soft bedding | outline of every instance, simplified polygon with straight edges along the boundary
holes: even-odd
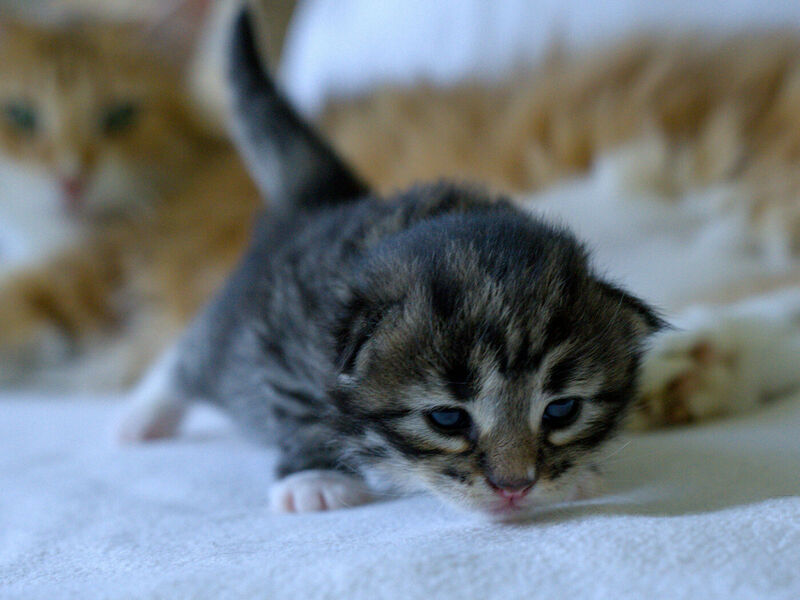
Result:
[[[593,501],[545,510],[532,522],[499,526],[452,510],[425,496],[389,500],[356,508],[319,514],[275,515],[266,510],[272,454],[239,438],[225,420],[205,410],[195,414],[178,440],[121,448],[110,442],[108,431],[118,406],[103,399],[4,397],[0,405],[0,598],[171,598],[368,599],[611,598],[798,599],[800,590],[800,396],[779,401],[757,413],[704,426],[634,436],[611,458],[608,494]]]
[[[800,589],[800,395],[779,400],[756,413],[705,425],[630,437],[611,457],[607,494],[592,501],[544,510],[532,522],[497,525],[448,509],[429,496],[395,499],[329,514],[273,515],[267,509],[273,454],[241,439],[226,421],[214,413],[198,410],[177,440],[123,448],[111,442],[110,429],[119,408],[118,399],[0,394],[0,598],[209,598],[330,599],[647,598],[798,599]],[[512,8],[486,13],[476,2],[401,3],[440,12],[469,5],[445,32],[416,34],[400,25],[399,3],[305,2],[292,35],[285,73],[290,93],[310,112],[332,93],[361,90],[375,84],[380,72],[401,83],[408,73],[442,81],[459,77],[475,65],[485,74],[508,66],[524,41],[523,53],[538,53],[563,14],[574,15],[560,22],[580,34],[582,23],[635,24],[631,2],[615,4],[618,15],[581,11],[581,6],[613,6],[586,2],[494,3]],[[796,2],[740,2],[732,3],[670,3],[672,17],[701,26],[719,15],[742,26],[757,10],[762,24],[795,25],[800,17]],[[369,40],[350,36],[357,11],[380,4],[387,7],[380,22],[361,21],[360,30]],[[487,38],[506,42],[487,56]],[[447,52],[418,42],[423,39],[449,45]],[[440,64],[435,77],[417,64]]]

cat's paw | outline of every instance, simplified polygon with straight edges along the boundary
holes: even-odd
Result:
[[[631,425],[637,429],[692,422],[750,410],[764,401],[800,388],[800,370],[797,365],[800,354],[800,290],[791,289],[752,298],[734,305],[694,307],[677,320],[681,329],[665,331],[655,337],[652,346],[645,356],[640,376],[640,398]]]
[[[270,490],[270,507],[272,511],[281,513],[322,511],[357,506],[371,501],[373,496],[361,478],[330,470],[307,470],[290,475],[275,483]]]
[[[660,337],[645,358],[641,373],[639,402],[631,421],[631,428],[640,429],[694,422],[745,409],[756,404],[758,400],[758,392],[747,378],[747,357],[738,341],[713,328],[696,331],[670,331]]]

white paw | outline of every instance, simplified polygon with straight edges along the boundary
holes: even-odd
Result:
[[[325,470],[310,470],[296,473],[288,476],[275,483],[270,490],[270,509],[275,512],[306,512],[330,510],[355,506],[372,501],[372,494],[360,478],[335,471]]]
[[[175,436],[187,408],[186,402],[179,400],[172,386],[173,373],[177,355],[175,350],[166,353],[153,367],[134,391],[125,414],[119,422],[117,428],[117,438],[123,442],[135,442]]]
[[[133,401],[117,425],[117,437],[120,442],[129,443],[173,437],[176,433],[179,427],[186,409],[184,403],[171,401],[154,401],[149,403]]]

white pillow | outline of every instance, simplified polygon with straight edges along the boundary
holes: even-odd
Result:
[[[693,30],[730,31],[753,27],[785,26],[800,27],[800,2],[794,0],[341,0],[302,0],[288,33],[281,72],[284,88],[295,104],[306,114],[317,112],[328,98],[360,94],[381,84],[408,84],[423,80],[443,84],[471,78],[490,81],[507,75],[518,63],[536,60],[556,38],[569,48],[580,48],[636,30],[679,31]]]

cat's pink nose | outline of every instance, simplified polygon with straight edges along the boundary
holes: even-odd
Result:
[[[85,186],[85,179],[81,177],[64,177],[60,179],[60,185],[65,205],[68,211],[73,212],[80,208],[81,200]]]
[[[497,481],[487,477],[487,481],[492,489],[503,498],[512,500],[521,498],[528,494],[535,484],[535,480],[531,480]]]

